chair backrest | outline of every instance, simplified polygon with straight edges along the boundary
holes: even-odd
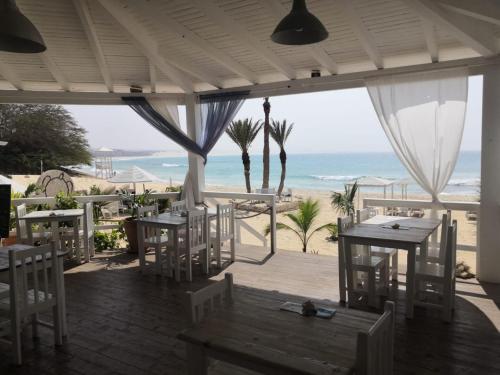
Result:
[[[457,237],[457,221],[453,219],[452,225],[447,227],[447,235],[444,268],[445,270],[445,279],[454,281],[455,277],[456,259]]]
[[[20,250],[13,249],[9,250],[9,268],[10,300],[15,319],[21,319],[26,316],[39,312],[44,311],[57,304],[59,296],[61,296],[59,280],[59,274],[61,271],[58,264],[57,251],[54,242],[37,247]]]
[[[194,292],[187,292],[188,300],[189,316],[191,324],[196,324],[201,322],[206,317],[217,309],[225,304],[228,305],[232,303],[233,299],[233,277],[231,273],[225,273],[225,278],[198,291]]]
[[[191,253],[193,251],[197,251],[205,249],[208,251],[209,237],[209,228],[208,213],[207,208],[202,209],[204,210],[195,209],[187,211],[187,223],[188,227],[186,239],[187,241],[186,245],[186,249]]]
[[[376,209],[371,207],[366,207],[368,208],[360,209],[356,210],[356,223],[360,223],[369,219],[377,215],[377,211]]]
[[[88,202],[84,204],[84,218],[83,225],[84,233],[89,236],[93,234],[94,230],[94,223],[93,208],[93,204],[92,202]]]
[[[27,231],[26,224],[25,220],[22,220],[22,216],[23,218],[27,213],[26,205],[25,204],[21,204],[21,205],[16,206],[15,212],[16,218],[16,234],[18,238],[22,239],[26,239],[27,237]]]
[[[442,215],[441,232],[440,236],[439,255],[439,264],[444,264],[446,255],[447,237],[449,227],[451,224],[451,211],[447,209],[447,213],[446,213]]]
[[[357,339],[357,351],[356,374],[367,375],[389,375],[393,373],[393,362],[395,319],[395,303],[387,300],[384,307],[384,313],[367,332],[359,332]]]
[[[154,205],[138,207],[137,211],[139,219],[140,218],[150,216],[157,216],[158,214],[158,205],[156,204]]]
[[[218,203],[217,207],[216,234],[219,241],[224,241],[233,238],[235,230],[234,219],[234,209],[232,204],[222,205]]]
[[[185,200],[180,200],[178,201],[173,201],[171,204],[171,211],[173,212],[186,211],[187,209],[187,205]]]
[[[344,217],[339,217],[337,221],[338,231],[339,234],[346,231],[354,226],[354,219],[352,214]]]

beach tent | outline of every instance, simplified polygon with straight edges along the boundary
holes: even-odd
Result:
[[[407,188],[409,184],[415,183],[413,179],[411,177],[407,177],[402,179],[401,179],[394,182],[394,185],[400,186],[401,188],[401,198],[404,199],[408,199],[408,197]]]
[[[133,185],[134,193],[136,190],[136,183],[157,182],[165,182],[153,174],[152,174],[136,166],[132,166],[132,167],[126,170],[107,180],[108,182],[115,183],[132,183]]]
[[[14,181],[11,179],[2,175],[0,175],[0,184],[3,185],[11,185],[11,191],[13,192],[20,193],[24,193],[26,190],[26,186],[23,185]]]
[[[350,182],[345,185],[347,186],[351,186],[357,183],[358,188],[358,192],[357,197],[358,207],[360,207],[359,202],[360,204],[360,193],[362,187],[374,187],[383,188],[384,196],[384,200],[387,196],[387,188],[391,186],[391,198],[395,197],[394,196],[394,192],[393,187],[394,182],[393,181],[377,177],[365,176],[366,177],[361,177]]]

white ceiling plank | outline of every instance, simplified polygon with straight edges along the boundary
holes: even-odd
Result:
[[[12,68],[9,64],[0,61],[0,74],[13,86],[18,90],[24,90],[24,85],[23,83],[17,74]]]
[[[432,62],[439,62],[439,53],[437,41],[436,36],[436,29],[434,24],[425,19],[421,19],[422,25],[428,51]]]
[[[156,69],[154,65],[150,62],[149,63],[149,69],[150,81],[151,91],[152,93],[156,93],[157,91],[157,78]]]
[[[86,0],[73,0],[73,3],[88,40],[90,46],[95,58],[104,81],[105,85],[109,92],[114,92],[111,74],[106,62],[102,48],[91,17],[89,8]]]
[[[174,59],[171,57],[167,60],[159,51],[158,43],[154,40],[145,28],[137,22],[121,4],[122,3],[112,0],[98,0],[120,27],[121,29],[141,52],[145,56],[159,69],[186,92],[192,92],[194,89],[193,81],[186,75],[186,72],[217,88],[221,87],[221,83],[214,77],[209,74],[202,72],[187,61],[177,58]]]
[[[39,55],[41,59],[54,78],[59,84],[64,91],[72,91],[69,83],[63,72],[59,68],[55,62],[53,61],[48,52],[49,49]]]
[[[331,74],[336,74],[338,69],[337,65],[333,59],[328,55],[323,47],[319,44],[307,45],[306,48],[313,58],[325,69]],[[274,14],[276,15],[276,20],[279,21],[280,20],[289,13],[289,9],[286,9],[279,0],[260,0],[260,3]]]
[[[422,17],[435,24],[446,29],[448,31],[461,42],[483,56],[492,56],[497,54],[498,50],[492,31],[488,26],[492,26],[487,24],[481,24],[481,21],[476,21],[466,16],[448,10],[438,5],[437,1],[431,0],[402,0],[411,8]]]
[[[204,39],[184,26],[168,15],[163,13],[151,12],[151,7],[149,3],[144,3],[140,2],[136,4],[149,16],[164,28],[173,33],[176,34],[185,41],[189,43],[193,46],[200,49],[209,57],[223,65],[228,69],[252,83],[258,83],[258,78],[256,74],[208,41]]]
[[[373,37],[367,28],[364,24],[361,18],[355,8],[352,0],[341,0],[345,10],[349,21],[350,26],[352,27],[356,34],[365,51],[377,69],[383,69],[383,61],[382,57],[377,48]]]
[[[271,65],[290,79],[296,79],[296,73],[293,68],[286,63],[271,50],[261,44],[259,40],[251,35],[251,33],[243,26],[234,20],[221,8],[211,0],[192,0],[200,10],[202,10],[209,19],[215,24],[220,26],[230,35],[247,48],[258,54]]]
[[[471,17],[500,26],[500,2],[496,0],[440,0],[438,1],[445,7],[461,14]]]

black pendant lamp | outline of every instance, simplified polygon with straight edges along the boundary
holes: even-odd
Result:
[[[276,43],[288,45],[305,45],[320,42],[328,37],[328,32],[319,19],[308,11],[306,5],[305,0],[294,0],[291,12],[281,20],[272,34],[271,39]]]
[[[45,44],[40,34],[31,21],[20,12],[14,0],[0,0],[0,51],[20,53],[39,53],[46,50]]]

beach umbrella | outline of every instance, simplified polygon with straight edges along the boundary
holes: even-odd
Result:
[[[134,193],[136,190],[136,183],[155,182],[164,182],[163,180],[152,174],[136,166],[132,166],[132,167],[118,174],[107,180],[108,182],[115,183],[132,183],[134,187]]]
[[[365,176],[356,179],[353,181],[346,184],[347,186],[353,185],[356,181],[358,188],[358,195],[357,199],[358,203],[358,208],[360,203],[360,197],[361,187],[379,187],[383,188],[384,200],[386,197],[386,193],[387,187],[391,186],[391,198],[393,198],[393,186],[394,182],[383,178],[371,176]]]
[[[2,175],[0,175],[0,184],[5,185],[11,185],[11,191],[13,192],[20,193],[24,193],[26,190],[26,186],[23,185],[14,181],[11,179]]]

